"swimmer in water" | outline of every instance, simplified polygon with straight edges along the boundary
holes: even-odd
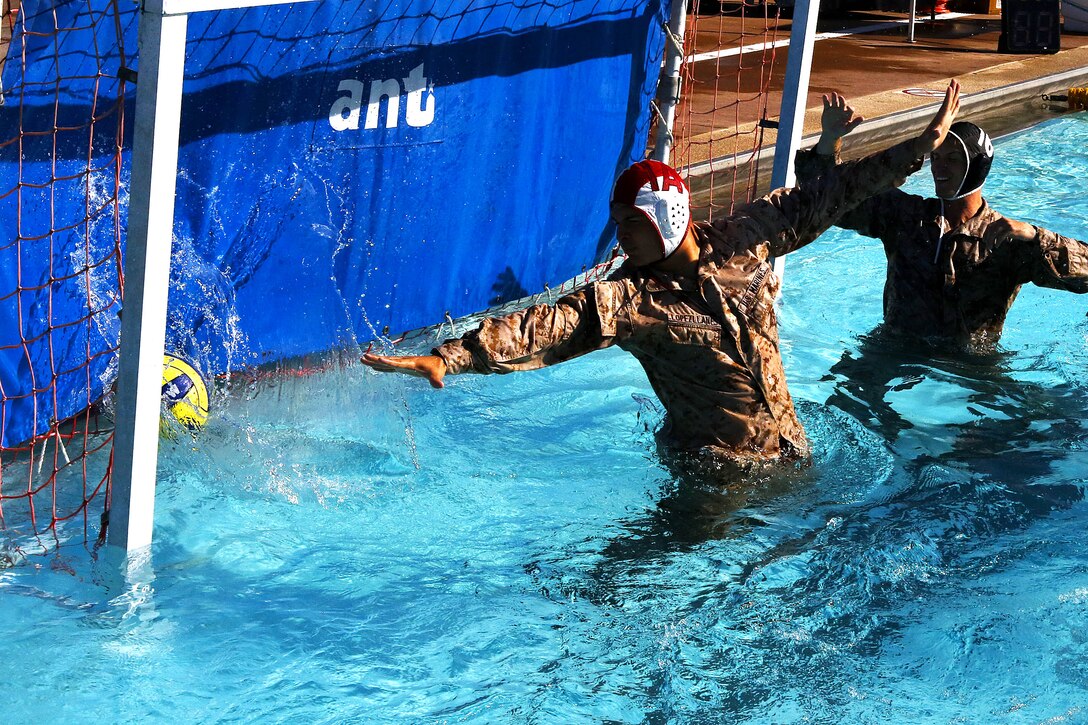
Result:
[[[937,113],[922,135],[856,162],[828,167],[828,173],[791,189],[778,189],[712,224],[691,222],[688,187],[674,169],[655,161],[642,161],[625,170],[614,184],[610,210],[626,260],[607,280],[590,284],[549,305],[539,305],[482,322],[476,330],[437,346],[430,355],[397,357],[366,354],[361,362],[379,371],[404,373],[426,378],[435,388],[443,387],[445,375],[465,373],[506,373],[540,368],[614,345],[632,353],[642,365],[668,416],[658,436],[674,449],[709,453],[743,461],[806,455],[807,442],[788,391],[780,353],[774,303],[780,284],[772,269],[771,258],[791,252],[815,240],[842,213],[874,193],[890,190],[919,167],[923,156],[942,145],[959,107],[959,85],[953,80]]]
[[[883,293],[884,332],[908,339],[925,339],[975,349],[992,348],[999,340],[1009,308],[1024,283],[1078,293],[1088,292],[1088,245],[1025,222],[1007,218],[988,205],[981,193],[994,156],[994,147],[987,133],[977,126],[963,120],[952,125],[946,140],[933,151],[930,159],[936,198],[925,198],[894,189],[873,196],[840,217],[835,225],[882,240],[887,258],[887,274]],[[796,154],[797,180],[815,179],[840,162],[841,139],[862,121],[841,95],[824,96],[821,138],[815,148]]]

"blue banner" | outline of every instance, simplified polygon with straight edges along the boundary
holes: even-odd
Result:
[[[667,6],[657,2],[606,0],[531,3],[404,0],[400,2],[319,2],[199,14],[189,17],[167,349],[191,359],[205,375],[329,349],[458,317],[562,282],[600,259],[613,243],[607,203],[611,182],[622,168],[643,156],[662,53]],[[63,131],[0,147],[0,194],[18,185],[23,192],[0,197],[0,335],[0,381],[3,385],[3,445],[12,445],[83,409],[109,389],[115,355],[95,355],[116,345],[120,300],[115,271],[84,257],[105,259],[123,237],[128,152],[121,170],[120,235],[107,205],[86,228],[27,234],[28,229],[57,230],[57,219],[73,217],[108,190],[115,173],[109,164],[118,126],[103,122],[76,134]],[[28,61],[21,79],[7,64],[4,87],[20,86],[20,99],[0,107],[1,141],[18,129],[78,126],[119,99],[121,66],[137,69],[135,11],[123,10],[115,22],[104,22],[110,2],[61,3],[40,14],[26,4],[27,28],[40,33],[46,15],[71,31],[24,35]],[[125,89],[123,133],[132,130],[134,87]],[[32,392],[66,369],[57,379],[57,404]],[[7,219],[23,219],[18,245]],[[58,263],[57,248],[80,252]],[[58,329],[61,319],[85,320],[80,324]]]

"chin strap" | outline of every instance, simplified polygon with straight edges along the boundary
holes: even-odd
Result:
[[[943,238],[949,229],[945,216],[945,200],[942,198],[938,198],[940,205],[939,230],[939,235],[935,253],[933,263],[937,264],[943,242]]]

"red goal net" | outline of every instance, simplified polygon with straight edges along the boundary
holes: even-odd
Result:
[[[724,0],[694,0],[691,5],[685,31],[685,60],[682,70],[681,101],[676,115],[672,163],[690,180],[697,217],[711,219],[717,214],[729,214],[735,203],[749,201],[768,190],[770,178],[769,163],[764,163],[764,150],[773,149],[775,132],[767,120],[778,116],[791,22],[781,17],[778,5],[762,2],[731,2]]]
[[[62,14],[49,4],[2,0],[0,47],[0,80],[3,84],[0,111],[0,265],[0,312],[6,323],[0,327],[0,526],[0,565],[27,552],[50,549],[68,539],[94,540],[108,493],[112,436],[99,418],[100,402],[108,384],[119,334],[123,190],[121,156],[125,93],[117,68],[104,67],[102,49],[123,47],[117,5],[110,4],[102,11]]]

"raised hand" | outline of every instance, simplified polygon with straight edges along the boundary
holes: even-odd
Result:
[[[841,138],[849,133],[865,119],[861,116],[856,114],[845,98],[836,92],[823,96],[822,131],[824,135],[831,135],[837,138]]]
[[[397,372],[427,379],[433,388],[444,388],[443,379],[446,373],[446,364],[442,358],[434,355],[426,356],[385,356],[367,353],[359,360],[365,365],[380,372]]]
[[[954,78],[949,84],[942,104],[926,129],[915,139],[915,150],[919,156],[930,153],[944,142],[949,129],[958,113],[960,104],[960,85]]]
[[[834,154],[838,147],[841,138],[851,132],[865,119],[861,116],[856,114],[854,110],[847,102],[846,98],[834,91],[830,96],[824,94],[823,99],[824,108],[821,119],[822,127],[822,133],[816,149],[818,153],[829,155]]]

